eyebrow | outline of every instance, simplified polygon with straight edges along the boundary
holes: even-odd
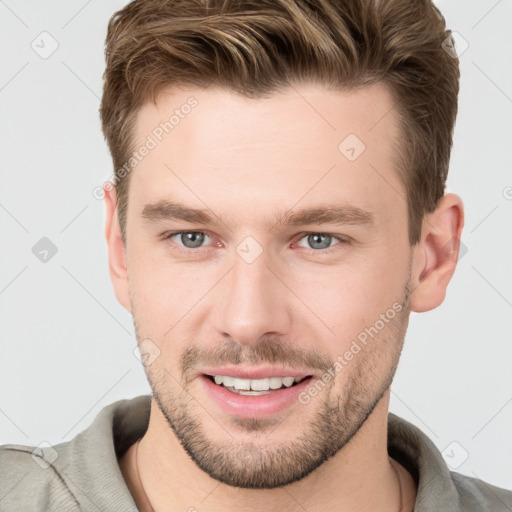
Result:
[[[375,219],[373,213],[352,205],[346,204],[340,205],[303,209],[295,211],[289,211],[277,216],[278,220],[273,224],[271,230],[278,226],[294,226],[314,224],[326,224],[335,225],[350,224],[354,225],[373,224]],[[147,204],[142,209],[142,217],[149,222],[156,222],[166,220],[179,220],[191,223],[210,225],[217,225],[221,223],[218,217],[211,214],[211,210],[191,208],[179,203],[165,200],[161,200],[155,203]]]
[[[215,222],[207,210],[196,209],[187,207],[181,204],[164,200],[162,200],[155,203],[145,205],[142,211],[142,216],[146,221],[155,222],[163,220],[180,220],[192,223],[214,224]]]
[[[334,225],[341,224],[371,224],[375,221],[373,213],[351,205],[341,205],[326,207],[305,209],[293,212],[288,212],[284,214],[276,224],[279,225],[293,225],[291,226],[314,224],[330,224]]]

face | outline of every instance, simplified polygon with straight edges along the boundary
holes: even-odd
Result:
[[[135,147],[151,146],[130,176],[126,252],[129,304],[141,349],[147,353],[146,371],[157,403],[169,429],[200,468],[214,478],[230,485],[252,488],[273,488],[301,479],[343,448],[363,425],[391,383],[397,365],[409,317],[408,292],[412,254],[407,235],[407,208],[404,189],[395,169],[397,122],[391,96],[382,83],[353,91],[332,91],[320,86],[303,84],[262,99],[246,99],[224,89],[169,89],[143,107],[137,119]]]

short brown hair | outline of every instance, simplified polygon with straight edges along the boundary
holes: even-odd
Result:
[[[225,86],[246,97],[255,98],[266,96],[295,82],[311,81],[335,88],[355,88],[382,81],[390,87],[398,115],[401,137],[397,170],[407,192],[409,241],[412,246],[420,240],[423,215],[434,210],[444,193],[456,116],[459,85],[459,60],[444,49],[445,42],[451,35],[440,12],[430,0],[135,0],[113,15],[108,26],[103,94],[100,111],[103,130],[113,158],[118,213],[122,237],[126,239],[126,216],[130,173],[119,171],[129,161],[133,143],[133,126],[138,110],[146,101],[153,100],[165,86],[187,84],[206,88],[211,84]]]

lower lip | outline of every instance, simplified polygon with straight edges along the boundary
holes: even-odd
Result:
[[[225,413],[242,418],[260,418],[269,417],[278,413],[298,402],[298,397],[302,391],[308,388],[313,380],[313,377],[307,378],[295,385],[288,388],[284,388],[265,394],[255,396],[238,394],[230,391],[220,385],[216,384],[203,374],[199,379],[207,392],[213,400]]]

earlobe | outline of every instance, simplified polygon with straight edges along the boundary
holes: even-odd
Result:
[[[453,275],[457,264],[460,247],[460,240],[464,223],[463,203],[460,197],[451,193],[445,195],[440,199],[435,211],[424,217],[421,241],[414,247],[413,264],[413,286],[410,298],[411,310],[417,312],[429,311],[439,306],[445,298],[447,286]]]
[[[105,231],[109,260],[109,270],[111,279],[117,299],[125,309],[131,312],[131,304],[129,290],[126,257],[126,250],[124,241],[122,240],[116,205],[117,204],[115,187],[111,183],[107,182],[103,187],[105,198],[106,212]]]

